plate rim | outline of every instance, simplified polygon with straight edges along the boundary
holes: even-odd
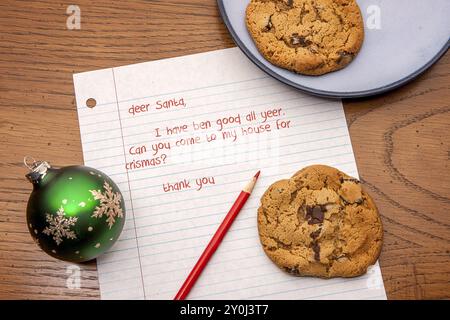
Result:
[[[232,26],[224,7],[224,0],[217,0],[220,14],[234,42],[247,57],[251,61],[264,72],[281,82],[304,92],[317,96],[342,99],[343,98],[362,98],[381,94],[398,88],[408,83],[416,78],[432,66],[448,51],[450,44],[450,39],[448,39],[446,43],[431,60],[407,76],[391,83],[371,90],[340,92],[315,89],[292,81],[280,75],[265,65],[254,55],[250,51],[238,36],[233,27]]]

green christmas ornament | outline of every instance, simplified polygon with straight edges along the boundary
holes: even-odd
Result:
[[[107,176],[98,170],[83,166],[71,166],[57,169],[53,168],[45,161],[35,161],[29,166],[25,158],[25,165],[31,170],[26,176],[33,185],[33,190],[28,201],[27,212],[27,223],[29,231],[36,243],[48,254],[56,258],[73,262],[82,262],[94,259],[109,249],[118,238],[123,228],[125,220],[125,207],[122,195],[116,184]]]

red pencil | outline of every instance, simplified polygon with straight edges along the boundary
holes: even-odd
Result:
[[[188,294],[198,278],[211,257],[217,249],[229,228],[249,197],[253,189],[260,174],[259,170],[249,183],[244,187],[226,216],[216,232],[205,249],[194,267],[178,292],[174,299],[175,300],[184,300]]]

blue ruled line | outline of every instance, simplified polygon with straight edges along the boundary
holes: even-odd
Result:
[[[241,110],[242,108],[251,107],[262,106],[272,104],[277,104],[282,102],[286,102],[299,100],[303,98],[293,98],[291,99],[285,99],[277,101],[270,102],[266,102],[261,104],[251,104],[247,106],[242,106],[235,108],[230,108],[226,111]],[[109,140],[117,137],[109,137],[104,139],[100,139],[91,141],[84,141],[84,136],[90,134],[102,132],[100,131],[93,132],[87,133],[82,137],[83,145],[87,145],[87,144],[100,142]],[[325,104],[336,103],[332,101],[328,102],[323,102],[306,105],[299,106],[295,106],[291,107],[292,108],[298,108],[296,109],[317,105],[323,105]],[[148,125],[154,123],[161,123],[161,120],[139,124],[142,125]],[[139,133],[135,134],[131,134],[122,137],[126,138],[140,135],[143,133]],[[186,116],[182,117],[169,119],[172,121],[175,120],[182,120],[186,118]],[[213,111],[211,112],[206,112],[201,114],[202,116],[204,115],[217,113],[217,111]],[[107,129],[109,130],[104,130],[104,132],[111,131],[111,129]],[[289,108],[285,108],[285,110],[289,110]]]
[[[338,126],[338,127],[322,129],[318,130],[307,131],[293,134],[288,134],[276,137],[270,139],[266,139],[263,141],[272,141],[286,138],[295,136],[299,136],[307,134],[320,132],[327,131],[335,129],[347,129],[347,126]],[[148,140],[126,144],[126,146],[129,146],[144,143],[148,145],[155,141],[162,141],[167,140],[174,139],[173,135],[168,137],[158,139]],[[105,159],[109,159],[120,155],[111,155],[107,156],[98,158],[87,158],[86,161],[95,161]],[[85,153],[93,152],[97,152],[103,150],[111,149],[111,147],[104,147],[106,148],[101,148],[90,150],[85,151]],[[190,137],[194,136],[196,132],[191,132],[185,135],[177,135],[177,138],[184,137]],[[250,144],[256,142],[250,141],[246,141],[242,143],[236,143],[232,146],[238,146]],[[227,130],[231,129],[240,128],[239,124],[238,126],[227,128]],[[213,148],[209,149],[209,150],[213,149],[217,149],[224,146]],[[326,112],[335,111],[334,109],[331,109]],[[305,114],[308,115],[313,115],[318,113],[313,113],[311,114]],[[299,127],[293,125],[291,128]],[[267,123],[260,123],[265,125]],[[201,152],[199,151],[193,151],[196,152]]]
[[[112,104],[127,102],[144,99],[149,98],[176,94],[185,92],[189,92],[201,90],[211,88],[219,87],[228,85],[232,85],[242,83],[254,81],[269,78],[268,76],[262,76],[264,77],[260,77],[246,80],[232,82],[228,83],[224,83],[216,85],[201,87],[197,87],[197,88],[178,91],[171,92],[157,95],[151,95],[128,99],[107,103],[99,104],[96,106],[100,106]],[[77,108],[80,109],[86,109],[89,107],[85,106],[81,106]]]
[[[189,101],[215,96],[222,95],[244,91],[249,91],[249,90],[265,88],[278,86],[277,82],[264,86],[245,88],[238,90],[234,90],[230,91],[211,94],[202,96],[182,97],[186,101],[191,102]],[[155,114],[147,112],[142,114],[134,115],[129,115],[123,118],[124,120],[141,118],[145,118],[149,116],[155,116]],[[158,110],[154,109],[155,113],[160,111],[165,113],[169,113],[181,111],[187,109],[168,109]],[[193,105],[193,106],[189,103],[189,110],[195,109],[213,104],[218,104],[216,103],[207,104],[201,105]],[[96,124],[109,122],[112,120],[106,120],[106,121],[87,123],[83,123],[83,126],[97,125]],[[98,116],[110,113],[110,111],[106,111],[104,112],[96,112],[94,116]],[[286,93],[292,92],[292,88],[291,90],[281,91],[277,91],[273,94]],[[80,118],[88,118],[92,117],[92,114],[85,114]],[[241,99],[245,99],[259,97],[261,96],[253,96],[251,97],[245,97]],[[128,109],[122,110],[126,112]],[[305,97],[305,101],[306,99],[309,97]],[[152,105],[155,106],[155,104]]]

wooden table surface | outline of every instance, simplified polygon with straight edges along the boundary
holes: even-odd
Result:
[[[76,0],[81,10],[81,30],[68,30],[66,26],[66,8],[73,3],[59,0],[23,1],[2,0],[0,4],[0,278],[0,299],[81,299],[100,298],[95,262],[81,265],[81,289],[69,289],[66,285],[68,263],[58,261],[46,255],[33,242],[26,227],[25,212],[31,186],[24,177],[23,156],[30,155],[58,166],[83,163],[72,78],[73,73],[226,48],[234,45],[219,15],[215,0],[98,1]],[[378,97],[344,102],[351,137],[361,178],[367,190],[374,198],[380,210],[385,230],[385,239],[380,261],[387,294],[389,299],[450,299],[450,54],[447,53],[437,64],[413,82],[398,90]]]

